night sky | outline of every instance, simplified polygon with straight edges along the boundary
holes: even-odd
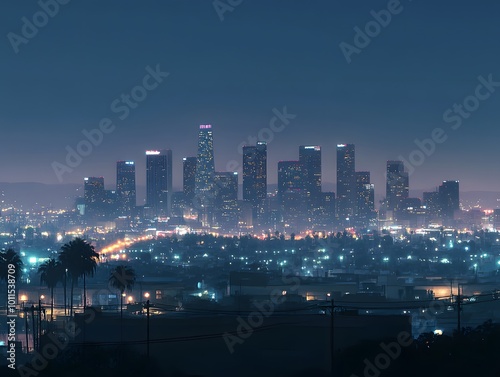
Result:
[[[355,26],[362,28],[374,18],[369,11],[387,9],[387,1],[353,1],[343,0],[295,1],[245,0],[220,18],[211,1],[161,0],[70,1],[26,44],[20,44],[17,55],[7,37],[10,32],[21,35],[22,17],[32,18],[40,8],[36,1],[4,0],[0,10],[0,71],[1,77],[0,126],[2,139],[0,181],[59,183],[51,165],[55,161],[64,163],[67,145],[74,147],[83,139],[82,130],[97,128],[102,117],[112,119],[116,127],[73,172],[63,175],[63,183],[81,183],[84,176],[104,176],[109,185],[115,182],[115,161],[124,159],[137,161],[137,183],[145,182],[145,149],[172,148],[174,158],[174,187],[181,187],[182,157],[196,154],[198,124],[213,124],[216,169],[223,172],[230,160],[242,161],[237,146],[268,126],[275,108],[296,115],[282,132],[276,133],[268,146],[270,184],[276,181],[277,161],[298,159],[298,145],[317,144],[323,147],[323,182],[335,182],[335,147],[337,143],[354,143],[356,147],[356,169],[370,171],[378,193],[385,190],[385,160],[407,157],[416,147],[414,140],[428,138],[436,127],[444,128],[448,136],[410,177],[411,188],[435,188],[443,179],[459,179],[463,190],[500,190],[499,120],[500,86],[456,131],[443,121],[443,112],[475,92],[480,75],[500,80],[499,24],[500,3],[494,0],[477,2],[461,0],[401,2],[399,14],[393,15],[390,23],[348,64],[339,46],[342,41],[354,45]],[[148,66],[158,66],[170,75],[122,120],[109,108],[112,102],[142,82]]]

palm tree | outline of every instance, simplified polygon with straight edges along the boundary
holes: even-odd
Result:
[[[61,252],[59,255],[59,260],[64,268],[67,272],[68,276],[71,280],[70,303],[70,317],[73,312],[73,296],[74,288],[80,277],[84,277],[84,305],[86,305],[86,275],[93,275],[96,269],[99,258],[99,254],[95,252],[94,247],[85,240],[80,238],[75,238],[75,239],[65,244],[61,248]]]
[[[108,282],[111,287],[119,290],[120,294],[120,318],[122,321],[123,315],[123,295],[126,290],[128,291],[132,290],[136,280],[136,275],[134,269],[128,266],[123,265],[119,265],[112,270],[109,277]]]
[[[54,289],[59,282],[63,281],[63,275],[65,271],[62,267],[61,263],[54,259],[50,259],[41,265],[40,265],[38,269],[38,273],[40,274],[40,280],[41,284],[46,284],[50,290],[51,296],[51,321],[53,321],[54,297]]]
[[[9,265],[13,265],[14,269],[14,276],[17,281],[21,275],[21,271],[23,264],[22,260],[16,252],[12,248],[8,248],[10,249],[0,251],[0,280],[4,280],[7,281],[8,275]]]

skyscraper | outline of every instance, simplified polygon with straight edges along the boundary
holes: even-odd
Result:
[[[306,192],[304,182],[304,169],[303,164],[298,161],[278,161],[278,199],[281,209],[280,211],[285,231],[297,232],[301,230],[306,222],[307,214]]]
[[[104,217],[104,210],[105,206],[106,194],[104,186],[104,177],[85,177],[84,180],[84,192],[85,214],[91,218],[100,217]]]
[[[426,208],[426,213],[427,221],[430,221],[436,219],[440,216],[440,196],[438,191],[431,192],[423,192],[423,201]]]
[[[215,166],[214,159],[213,138],[212,125],[200,125],[198,136],[198,149],[196,166],[195,185],[195,195],[198,208],[199,218],[203,226],[211,226],[213,219],[214,184]]]
[[[124,216],[130,216],[136,205],[136,180],[135,163],[132,161],[117,161],[116,192],[118,203],[118,214]]]
[[[341,224],[349,224],[348,218],[354,217],[356,205],[356,187],[355,164],[355,148],[354,144],[337,144],[337,197],[336,201],[337,205],[337,215]]]
[[[322,187],[321,154],[321,146],[299,146],[299,162],[303,165],[304,183],[304,188],[307,192],[307,194],[315,203],[320,199]]]
[[[304,171],[302,163],[298,161],[278,161],[278,197],[281,201],[285,192],[289,190],[293,190],[303,192],[304,188],[303,171]]]
[[[443,219],[448,220],[453,220],[455,211],[460,210],[459,191],[459,181],[443,181],[442,185],[439,188],[439,196],[441,215]]]
[[[150,150],[146,152],[146,206],[150,208],[155,216],[169,216],[171,211],[172,179],[172,150]]]
[[[183,191],[185,200],[188,205],[192,204],[191,202],[194,197],[195,193],[196,171],[197,157],[184,157],[183,160]]]
[[[214,206],[215,218],[217,225],[221,227],[224,230],[229,230],[237,228],[238,216],[238,204],[237,200],[238,188],[238,176],[237,172],[216,172],[214,178],[214,188],[215,192],[214,199]]]
[[[370,183],[370,172],[356,172],[356,225],[360,227],[368,227],[372,221],[375,217],[374,189],[374,185]]]
[[[257,142],[256,146],[243,146],[243,200],[251,203],[253,220],[254,224],[258,223],[259,214],[262,214],[264,205],[267,195],[267,146],[265,142]]]
[[[405,169],[403,161],[387,161],[386,194],[387,210],[396,213],[401,207],[403,201],[409,197],[409,176]]]

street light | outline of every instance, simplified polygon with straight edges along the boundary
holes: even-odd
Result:
[[[149,292],[145,292],[144,296],[147,300],[145,305],[147,318],[147,357],[149,361],[150,355],[150,321],[149,323],[150,315],[150,302],[149,298],[150,296]]]
[[[127,299],[128,304],[130,305],[133,301],[133,297],[131,296],[130,295]]]

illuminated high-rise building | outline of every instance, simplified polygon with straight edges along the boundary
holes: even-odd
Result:
[[[321,146],[299,146],[299,161],[302,165],[303,171],[304,189],[305,201],[306,199],[307,212],[306,223],[313,228],[319,215],[323,197],[322,194],[322,183],[321,179],[322,175],[321,166]]]
[[[305,224],[308,214],[308,207],[306,197],[307,199],[304,181],[304,168],[302,163],[298,161],[278,161],[278,201],[281,207],[280,212],[285,231],[297,232],[301,230]]]
[[[370,172],[356,172],[356,211],[355,222],[357,226],[365,228],[369,226],[375,217],[374,185],[370,183]]]
[[[150,150],[146,152],[146,205],[152,212],[156,216],[170,216],[171,210],[172,180],[172,150]]]
[[[195,185],[195,195],[198,208],[199,218],[203,226],[211,226],[213,220],[214,182],[215,170],[212,125],[200,125],[198,136],[198,149],[196,166]]]
[[[214,178],[214,215],[216,224],[224,230],[236,229],[238,221],[238,203],[237,199],[238,191],[238,176],[237,172],[216,172]]]
[[[299,146],[299,161],[302,165],[304,178],[304,188],[310,197],[317,201],[321,195],[322,186],[321,155],[321,146]]]
[[[132,161],[117,161],[116,192],[118,204],[118,211],[119,215],[130,216],[136,205],[136,176],[135,163]]]
[[[197,157],[184,157],[183,160],[183,189],[184,197],[188,204],[191,202],[195,195],[196,170],[197,162]]]
[[[278,196],[279,200],[282,200],[285,193],[290,190],[299,191],[302,193],[304,192],[304,182],[303,178],[304,174],[303,164],[298,161],[278,161]]]
[[[459,192],[459,181],[443,181],[442,185],[439,188],[439,195],[440,209],[441,217],[445,220],[453,220],[455,212],[460,209]]]
[[[253,223],[256,224],[262,219],[261,215],[263,215],[267,194],[267,146],[265,142],[257,142],[256,146],[243,146],[243,200],[244,200],[252,204],[252,209]]]
[[[439,218],[440,214],[440,195],[438,191],[431,192],[423,192],[423,203],[426,208],[426,213],[427,221],[431,221]]]
[[[386,195],[387,210],[392,211],[394,215],[400,210],[405,199],[409,198],[409,176],[405,169],[403,161],[387,161],[387,170]]]
[[[106,197],[106,191],[104,185],[104,177],[85,177],[84,180],[84,197],[85,209],[84,211],[87,217],[91,218],[102,217],[104,216],[105,203]]]
[[[354,144],[337,144],[337,194],[336,200],[337,208],[337,215],[341,224],[346,225],[350,225],[350,218],[355,215],[356,205],[356,186],[355,163],[355,148]]]

